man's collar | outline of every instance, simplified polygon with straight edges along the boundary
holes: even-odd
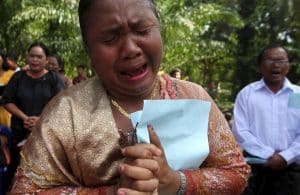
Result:
[[[292,83],[286,78],[285,79],[283,83],[283,87],[279,90],[289,90],[294,91]],[[263,88],[269,89],[269,88],[265,82],[263,78],[262,79],[258,81],[257,85],[255,86],[255,90],[259,90]]]

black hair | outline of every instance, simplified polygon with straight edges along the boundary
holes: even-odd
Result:
[[[178,68],[174,68],[176,69],[172,69],[169,74],[174,77],[177,72],[181,73],[181,70]]]
[[[64,62],[62,58],[60,56],[56,54],[51,54],[51,53],[46,57],[52,57],[56,58],[57,61],[60,68],[63,69],[64,67]]]
[[[80,0],[79,2],[78,11],[80,27],[83,41],[85,41],[84,42],[86,46],[85,31],[84,33],[85,25],[85,19],[84,15],[88,12],[89,8],[93,5],[91,4],[96,0]],[[159,21],[159,15],[157,11],[155,1],[153,0],[143,0],[150,3],[150,6],[153,12]]]
[[[33,47],[38,47],[42,48],[47,58],[49,54],[49,51],[47,47],[44,43],[40,42],[36,42],[32,43],[29,47],[27,51],[28,51],[28,54]]]
[[[78,67],[76,68],[80,68],[85,69],[85,65],[84,64],[80,64],[76,66]]]
[[[259,54],[257,58],[257,62],[258,66],[260,66],[264,59],[266,51],[272,49],[277,48],[281,48],[286,52],[289,62],[293,61],[292,60],[292,56],[291,56],[286,48],[280,44],[276,44],[278,43],[275,44],[271,44],[263,48]]]
[[[7,58],[5,54],[1,52],[0,51],[0,56],[1,56],[3,60],[2,69],[5,71],[9,70],[9,64],[7,62]]]
[[[6,55],[6,59],[9,60],[16,62],[16,57],[13,55]]]

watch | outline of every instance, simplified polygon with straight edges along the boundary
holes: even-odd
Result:
[[[180,185],[179,189],[177,193],[177,195],[184,195],[186,191],[186,178],[185,174],[181,171],[177,171],[178,175],[179,173],[180,179]]]

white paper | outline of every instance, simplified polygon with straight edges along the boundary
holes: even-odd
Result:
[[[143,110],[131,114],[131,120],[134,127],[138,121],[137,134],[138,142],[150,143],[147,125],[151,124],[160,139],[164,149],[168,163],[174,170],[191,169],[197,169],[206,158],[209,152],[208,137],[207,133],[208,125],[208,121],[211,104],[210,102],[193,99],[181,99],[179,100],[145,100]]]

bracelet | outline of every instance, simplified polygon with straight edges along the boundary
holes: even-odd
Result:
[[[177,193],[177,195],[184,195],[186,191],[186,178],[185,174],[181,171],[177,171],[178,175],[179,173],[180,179],[180,185],[179,189]]]

